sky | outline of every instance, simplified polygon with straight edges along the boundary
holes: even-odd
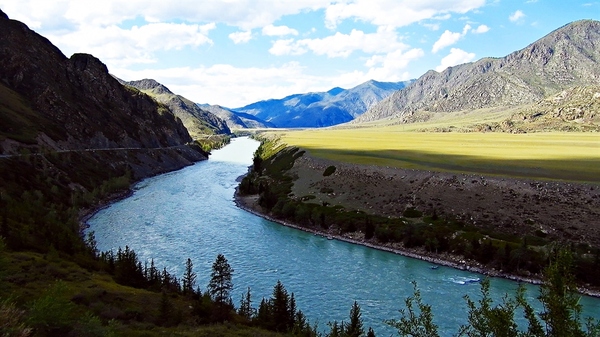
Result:
[[[370,80],[394,82],[418,78],[429,70],[443,71],[447,67],[488,57],[502,57],[522,48],[567,23],[582,19],[600,20],[600,0],[342,0],[336,1],[314,0],[181,0],[177,1],[161,0],[0,0],[0,7],[9,17],[23,22],[36,32],[46,37],[68,57],[75,53],[92,54],[106,64],[111,74],[127,81],[151,78],[163,84],[175,93],[199,103],[217,104],[232,108],[240,107],[258,101],[300,93],[326,91],[334,87],[351,88]]]

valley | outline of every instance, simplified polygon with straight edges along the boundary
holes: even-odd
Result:
[[[174,92],[153,78],[119,79],[100,58],[78,51],[67,57],[54,43],[58,29],[46,38],[0,11],[0,300],[0,335],[15,336],[215,336],[375,336],[362,325],[359,303],[364,306],[365,323],[375,326],[378,334],[400,333],[407,321],[383,321],[421,297],[416,284],[411,295],[411,278],[423,283],[425,296],[433,296],[435,311],[443,315],[442,335],[476,326],[462,319],[468,315],[494,315],[505,307],[479,311],[472,304],[457,316],[455,306],[471,283],[482,283],[466,294],[484,293],[489,283],[474,272],[541,284],[539,292],[503,305],[510,310],[499,326],[516,327],[513,309],[539,299],[527,320],[534,327],[532,317],[551,327],[554,313],[543,311],[551,296],[559,296],[571,330],[556,335],[600,335],[600,321],[591,321],[584,327],[578,310],[581,297],[587,308],[597,308],[598,299],[578,296],[577,291],[600,297],[600,47],[600,21],[576,20],[503,57],[476,57],[463,51],[465,63],[446,66],[444,56],[439,67],[411,80],[407,73],[388,76],[390,83],[364,79],[382,71],[345,73],[339,77],[352,85],[261,100],[236,108],[198,103]],[[186,80],[172,87],[195,95],[220,83],[214,76],[232,78],[239,69],[221,64],[199,70],[184,66],[146,72],[167,80],[185,73]],[[420,57],[425,53],[387,30],[397,53],[390,60],[376,53],[359,57],[373,71],[396,62],[405,67],[404,57]],[[264,71],[305,87],[316,83],[317,75],[300,74],[304,67],[292,59]],[[287,52],[296,57],[310,50],[307,40],[273,42],[268,60]],[[123,48],[129,59],[110,67],[128,75],[142,73],[125,67],[131,62],[157,65],[152,52],[137,52]],[[193,26],[194,42],[161,50],[195,49],[204,43],[214,46],[207,32],[222,25]],[[232,264],[243,282],[219,294],[215,280],[232,271],[222,253],[233,254]],[[263,70],[254,67],[236,80],[252,77],[257,92],[280,93],[278,87],[263,85]],[[516,283],[496,279],[493,293],[499,300],[505,290],[521,296]],[[228,34],[237,48],[260,35],[247,31]],[[451,43],[491,29],[482,23],[476,29],[467,24]],[[277,29],[272,25],[263,27],[261,36],[298,35],[296,30]],[[301,291],[297,301],[310,317],[297,308],[295,296],[284,289],[281,280]],[[232,102],[238,102],[240,87],[225,88]],[[189,85],[200,73],[210,78],[203,86]],[[371,40],[353,29],[356,47]],[[432,48],[432,55],[444,48],[443,34]],[[309,233],[299,232],[259,218],[254,214]],[[258,287],[252,307],[249,287]],[[353,50],[326,55],[348,57]],[[534,336],[553,336],[553,328]],[[413,261],[389,252],[428,261]],[[256,140],[236,138],[251,133]],[[234,55],[251,63],[248,54]],[[316,323],[321,316],[333,321]],[[350,306],[350,323],[344,323]]]

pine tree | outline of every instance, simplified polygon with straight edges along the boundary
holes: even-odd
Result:
[[[186,264],[186,268],[185,273],[182,280],[183,284],[183,290],[184,294],[188,294],[189,295],[194,293],[194,290],[196,282],[196,278],[197,276],[195,272],[193,272],[193,264],[190,258],[188,258]]]
[[[344,327],[345,336],[350,337],[360,337],[364,332],[363,323],[362,321],[360,307],[355,300],[350,311],[350,322],[346,325]]]
[[[214,319],[217,321],[223,321],[229,319],[229,314],[233,307],[231,297],[231,292],[233,288],[232,275],[234,271],[229,264],[226,258],[221,254],[218,255],[212,267],[211,278],[208,285],[208,291],[216,306]]]
[[[251,321],[253,317],[253,309],[251,305],[251,296],[250,287],[248,287],[247,290],[246,294],[242,295],[241,301],[240,302],[240,306],[238,310],[238,314],[246,319],[246,320]]]
[[[272,309],[273,313],[273,318],[275,322],[275,330],[281,332],[286,332],[290,329],[289,320],[290,316],[289,309],[289,297],[287,291],[281,282],[278,279],[278,281],[274,288],[273,293]]]

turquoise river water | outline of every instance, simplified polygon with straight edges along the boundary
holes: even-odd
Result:
[[[259,142],[246,138],[237,138],[222,150],[214,151],[209,160],[183,169],[144,180],[135,186],[133,195],[99,211],[88,222],[90,230],[95,232],[99,247],[102,251],[128,246],[137,252],[142,261],[153,258],[159,270],[165,267],[173,274],[181,278],[187,257],[193,261],[198,283],[202,290],[206,289],[212,264],[219,253],[224,254],[234,270],[233,281],[235,287],[233,298],[236,307],[246,287],[251,287],[254,308],[258,308],[261,297],[269,297],[277,280],[281,280],[288,291],[295,294],[298,307],[322,330],[327,329],[327,322],[335,320],[347,320],[350,308],[354,300],[358,301],[366,328],[371,325],[378,336],[398,335],[382,321],[399,317],[398,310],[403,307],[405,298],[412,294],[412,280],[417,282],[425,302],[432,305],[435,319],[443,336],[453,335],[460,324],[466,323],[467,311],[464,294],[478,299],[480,287],[474,280],[484,276],[443,266],[433,270],[429,263],[378,250],[325,238],[277,224],[239,209],[233,201],[237,178],[246,173]],[[491,280],[492,295],[498,299],[505,293],[513,293],[517,286],[516,282],[495,278]],[[600,299],[583,296],[581,302],[584,306],[584,316],[600,317]],[[534,300],[540,288],[527,284],[527,296]]]

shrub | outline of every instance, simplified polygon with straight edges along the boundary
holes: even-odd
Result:
[[[330,166],[326,168],[323,174],[323,176],[329,176],[335,172],[336,171],[336,167],[334,166]]]

